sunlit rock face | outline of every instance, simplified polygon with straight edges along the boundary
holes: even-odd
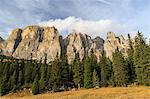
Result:
[[[108,32],[107,35],[104,45],[104,49],[106,53],[106,56],[110,58],[111,60],[112,58],[112,56],[116,49],[117,50],[118,49],[119,50],[125,55],[126,55],[128,48],[128,41],[124,39],[124,37],[122,35],[118,37],[116,37],[116,35],[112,32]]]
[[[28,26],[23,29],[15,28],[10,34],[10,35],[7,40],[2,40],[4,39],[0,38],[0,55],[3,55],[12,56],[16,58],[23,59],[33,59],[44,62],[45,58],[46,59],[48,63],[55,60],[56,58],[60,58],[63,50],[64,52],[65,50],[68,61],[69,65],[70,64],[74,61],[75,57],[75,54],[79,53],[79,56],[81,61],[88,55],[90,55],[90,52],[93,51],[97,58],[97,61],[99,61],[101,56],[102,52],[105,51],[107,56],[111,59],[114,51],[118,48],[122,53],[126,54],[128,48],[128,44],[127,40],[125,40],[123,36],[116,37],[116,36],[113,32],[109,32],[107,33],[107,37],[105,41],[101,38],[97,37],[93,39],[88,35],[83,33],[74,32],[69,34],[66,38],[63,39],[63,38],[55,27],[43,27],[32,25],[34,26]]]
[[[0,49],[1,49],[0,53],[5,55],[12,56],[13,53],[16,49],[21,40],[21,36],[22,30],[18,28],[17,28],[13,30],[12,31],[10,34],[9,38],[1,43],[0,45]]]
[[[93,39],[89,36],[85,34],[77,33],[71,33],[66,39],[67,49],[68,63],[70,63],[70,65],[73,61],[75,57],[75,54],[78,53],[79,53],[80,60],[82,61],[85,56],[86,56],[87,54],[88,56],[91,51],[91,49],[92,51],[93,49],[95,56],[96,54],[98,61],[101,55],[102,50],[103,52],[103,41],[104,43],[103,39],[102,39],[99,37],[98,37],[94,39]]]
[[[57,29],[54,27],[45,27],[33,26],[29,26],[25,28],[22,33],[22,40],[16,50],[13,54],[14,57],[28,59],[35,59],[43,61],[44,61],[46,57],[47,58],[47,62],[53,61],[53,60],[57,57],[55,56],[60,57],[61,50],[61,46],[59,40],[60,42],[59,37],[59,35]]]

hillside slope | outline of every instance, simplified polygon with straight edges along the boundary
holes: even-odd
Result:
[[[17,94],[13,94],[9,95],[6,96],[1,98],[2,99],[150,99],[150,88],[141,86],[142,87],[117,87],[113,88],[107,87],[108,88],[91,89],[83,89],[79,91],[70,91],[66,92],[50,93],[43,94],[32,96],[34,95],[27,94],[21,95],[23,96],[19,95],[22,93]]]

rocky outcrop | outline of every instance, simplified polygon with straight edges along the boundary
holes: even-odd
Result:
[[[12,55],[15,51],[22,39],[21,35],[22,31],[22,29],[16,28],[18,29],[14,29],[11,33],[9,37],[6,41],[5,44],[6,42],[6,49],[4,50],[8,51],[6,53],[10,55]]]
[[[125,56],[128,49],[128,41],[124,39],[124,37],[122,35],[118,37],[116,37],[116,35],[112,32],[108,32],[107,35],[107,37],[104,44],[104,49],[106,53],[106,56],[110,58],[111,60],[113,53],[114,51],[115,53],[115,51],[118,47],[118,51],[119,49]]]
[[[85,56],[86,55],[90,53],[91,51],[92,49],[99,60],[99,57],[100,59],[101,53],[103,50],[103,41],[104,43],[103,39],[99,38],[101,37],[94,38],[96,39],[91,39],[91,37],[85,34],[77,33],[71,33],[66,39],[67,52],[68,60],[69,63],[72,63],[75,57],[75,54],[78,53],[79,53],[80,60],[82,60]]]
[[[0,38],[0,53],[3,53],[3,47],[2,49],[3,45],[2,47],[4,40],[1,36]]]
[[[22,30],[17,28],[18,29],[14,29],[10,34],[9,38],[1,43],[0,46],[0,51],[1,49],[0,53],[8,56],[12,56],[13,53],[16,49],[21,40],[21,36]]]
[[[23,29],[19,29],[19,28],[13,30],[7,40],[0,39],[0,55],[12,56],[16,58],[27,59],[31,59],[31,58],[36,60],[41,61],[47,60],[47,63],[54,60],[57,56],[58,58],[61,56],[61,52],[64,51],[66,52],[67,60],[68,58],[68,62],[70,65],[73,61],[76,53],[79,53],[80,60],[82,61],[85,56],[90,55],[92,49],[97,58],[98,61],[101,57],[101,53],[105,50],[106,54],[109,58],[112,58],[112,53],[118,48],[121,52],[126,53],[128,46],[127,42],[124,38],[123,36],[116,37],[114,33],[111,32],[107,33],[107,37],[105,41],[102,38],[98,37],[92,39],[89,35],[81,33],[74,32],[69,35],[64,39],[60,34],[59,36],[58,30],[54,27],[49,27],[31,26],[27,26],[27,27]]]
[[[60,57],[61,49],[60,43],[59,40],[59,35],[57,29],[54,27],[45,27],[33,26],[29,26],[25,28],[22,33],[22,39],[19,45],[16,50],[13,54],[14,57],[28,59],[32,59],[30,58],[40,60],[42,61],[46,59],[44,58],[47,58],[47,62],[53,61],[53,60],[57,57],[55,56]]]

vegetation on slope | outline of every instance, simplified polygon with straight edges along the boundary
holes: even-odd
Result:
[[[129,35],[129,42],[130,48],[128,51],[128,57],[124,57],[121,52],[117,49],[114,53],[113,56],[112,61],[107,58],[104,51],[102,54],[102,56],[99,62],[97,64],[96,58],[93,52],[93,50],[91,50],[91,54],[83,59],[85,60],[80,61],[79,56],[77,53],[74,62],[70,65],[68,64],[65,52],[66,51],[62,52],[61,59],[57,58],[52,62],[48,64],[46,64],[46,56],[45,58],[45,62],[44,63],[38,62],[34,60],[26,60],[10,59],[7,62],[4,58],[0,60],[0,95],[4,95],[10,92],[15,92],[16,90],[20,90],[26,88],[31,90],[33,94],[37,94],[42,93],[49,91],[55,92],[56,91],[60,91],[69,90],[73,88],[80,89],[81,87],[88,88],[99,87],[116,86],[120,86],[122,87],[127,86],[136,82],[137,84],[144,85],[150,85],[150,45],[146,43],[145,39],[144,38],[140,32],[138,32],[134,43],[131,40]]]

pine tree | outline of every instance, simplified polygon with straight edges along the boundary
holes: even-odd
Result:
[[[51,80],[51,65],[47,65],[47,69],[46,80],[46,88],[47,90],[51,90],[51,85],[52,87]]]
[[[61,75],[60,74],[61,68],[61,64],[60,59],[56,58],[55,61],[54,60],[51,64],[52,67],[51,68],[50,83],[52,84],[52,89],[55,91],[57,91],[57,89],[59,86],[58,85],[60,82]]]
[[[3,74],[4,75],[3,78],[4,83],[7,83],[10,77],[10,73],[9,72],[10,68],[10,64],[9,63],[5,63],[5,65],[3,66],[5,66]]]
[[[42,92],[45,90],[46,78],[46,64],[41,64],[40,75],[41,73],[40,78],[40,82],[39,80],[40,86],[39,90]]]
[[[73,64],[73,80],[77,86],[78,89],[80,89],[80,85],[82,81],[82,71],[81,67],[82,69],[81,64],[79,56],[79,53],[75,55],[75,58]]]
[[[137,77],[137,80],[139,84],[144,84],[144,73],[145,69],[144,66],[146,59],[145,52],[146,48],[145,50],[146,45],[142,34],[138,31],[137,35],[135,39],[135,44],[134,48],[135,46],[134,57],[134,61],[135,69]]]
[[[130,78],[130,83],[134,82],[136,75],[135,74],[135,70],[133,56],[134,54],[133,43],[131,39],[130,34],[128,34],[129,50],[128,48],[127,54],[128,56],[126,60],[127,61],[127,65],[129,68],[129,73],[130,77],[129,80]]]
[[[93,74],[93,80],[92,78],[93,82],[93,86],[95,87],[99,87],[99,81],[98,72],[97,74],[96,69],[94,69]]]
[[[143,73],[143,78],[144,82],[143,80],[144,84],[145,85],[150,86],[150,46],[145,46],[144,55],[145,57],[143,67],[144,72]]]
[[[27,63],[25,65],[25,72],[24,76],[25,80],[25,84],[28,85],[30,82],[31,84],[31,77],[32,79],[31,73],[32,75],[32,71],[31,67],[33,66],[31,62],[32,61],[27,61]]]
[[[128,84],[129,80],[128,71],[127,72],[125,61],[123,56],[121,52],[117,49],[115,52],[114,54],[113,52],[113,59],[112,57],[113,63],[113,69],[115,80],[117,86],[126,86]]]
[[[105,53],[102,53],[102,57],[100,61],[101,67],[100,66],[101,70],[101,86],[105,87],[108,86],[108,72],[109,74],[108,68],[107,59]]]
[[[87,88],[92,88],[93,86],[92,76],[92,72],[91,63],[89,58],[88,55],[84,62],[84,87]]]
[[[60,72],[61,78],[61,83],[64,84],[64,82],[69,80],[69,65],[67,59],[67,57],[65,51],[62,51],[61,58],[61,74]]]
[[[101,73],[100,71],[101,79],[101,86],[106,87],[108,86],[108,83],[112,75],[112,67],[109,59],[105,57],[107,56],[106,55],[104,51],[102,54],[102,56],[100,61],[100,65]]]
[[[17,70],[15,70],[11,78],[11,85],[13,88],[13,90],[14,92],[17,88],[17,84],[18,78]]]
[[[0,96],[2,96],[6,94],[7,90],[4,88],[6,87],[4,82],[3,79],[0,81]]]
[[[3,60],[4,59],[0,59],[0,82],[2,80],[4,67]]]
[[[34,95],[39,94],[39,86],[38,77],[37,74],[32,85],[32,94]]]
[[[40,92],[44,92],[44,91],[46,88],[46,81],[47,67],[47,63],[46,65],[47,59],[47,54],[45,54],[44,64],[41,64],[40,72],[41,76],[40,74],[40,79],[39,84],[40,82],[40,89],[39,87]]]

